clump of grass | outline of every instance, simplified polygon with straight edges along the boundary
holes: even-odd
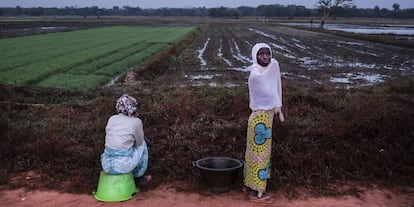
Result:
[[[385,184],[403,184],[412,170],[409,166],[413,164],[413,159],[407,156],[412,150],[412,130],[414,126],[411,120],[414,114],[412,98],[407,97],[405,93],[406,83],[402,82],[400,86],[394,83],[377,88],[375,92],[367,93],[363,90],[347,91],[340,91],[336,93],[312,93],[313,90],[286,92],[288,113],[287,123],[274,130],[275,135],[274,152],[275,166],[276,187],[281,188],[288,186],[305,186],[309,189],[317,190],[317,193],[332,193],[329,183],[340,182],[344,180],[350,180]]]
[[[314,92],[312,88],[303,89],[287,87],[285,91],[285,111],[287,120],[283,125],[276,121],[273,131],[273,170],[269,188],[282,190],[291,196],[295,196],[295,189],[305,188],[317,195],[332,195],[349,193],[354,191],[336,191],[332,184],[350,181],[394,185],[408,185],[413,182],[412,170],[413,122],[412,98],[405,93],[407,85],[403,81],[400,87],[395,84],[379,87],[367,94],[364,90],[346,91],[317,90],[322,92]],[[0,151],[3,167],[0,171],[4,177],[3,184],[12,176],[30,170],[42,175],[42,183],[40,187],[78,193],[88,193],[96,186],[97,178],[100,168],[99,156],[103,149],[104,139],[104,128],[108,117],[114,113],[113,104],[121,91],[103,90],[94,96],[80,92],[66,94],[65,102],[34,108],[29,106],[15,107],[0,103],[1,115],[1,141],[5,144]],[[138,90],[125,91],[138,98],[141,117],[143,119],[145,132],[151,143],[149,172],[158,178],[154,185],[170,182],[181,181],[197,183],[198,172],[192,165],[192,161],[209,156],[225,156],[243,159],[245,147],[247,120],[250,113],[246,88],[233,89],[219,88],[173,88],[152,86]],[[23,96],[27,92],[19,87],[6,89],[13,90],[17,97],[33,101],[33,97]],[[66,100],[67,96],[79,101],[89,96],[89,100],[79,102]],[[26,186],[25,182],[11,184],[17,187]],[[50,92],[48,96],[53,96],[57,92]],[[41,101],[49,97],[39,97]]]

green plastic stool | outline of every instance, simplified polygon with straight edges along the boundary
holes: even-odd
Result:
[[[135,193],[139,192],[139,190],[136,186],[132,173],[116,175],[112,175],[108,174],[101,170],[98,184],[97,191],[92,193],[97,201],[101,201],[108,202],[123,201],[131,199]]]

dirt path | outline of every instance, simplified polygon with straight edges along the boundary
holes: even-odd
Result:
[[[27,207],[34,206],[40,206],[44,207],[53,206],[65,207],[70,206],[131,206],[162,207],[166,206],[173,207],[225,207],[245,207],[256,206],[247,202],[245,194],[241,192],[233,191],[221,194],[204,194],[179,192],[168,186],[162,186],[152,190],[137,194],[130,200],[122,202],[114,202],[110,203],[100,202],[94,199],[93,195],[83,194],[79,195],[55,192],[51,191],[32,191],[26,192],[23,190],[2,191],[0,194],[0,200],[1,206]],[[372,189],[367,191],[359,198],[350,196],[336,197],[328,197],[314,198],[304,195],[297,199],[291,200],[280,193],[276,192],[270,192],[276,201],[272,206],[285,207],[367,207],[410,207],[414,206],[414,188],[408,194],[397,194],[388,190]]]

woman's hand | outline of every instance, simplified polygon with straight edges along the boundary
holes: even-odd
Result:
[[[275,110],[275,115],[278,115],[280,121],[282,122],[286,121],[285,120],[283,113],[281,109],[281,107],[276,107]]]
[[[284,116],[282,112],[279,112],[279,120],[282,122],[286,121],[285,120]]]

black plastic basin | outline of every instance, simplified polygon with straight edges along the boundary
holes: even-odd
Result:
[[[199,169],[201,182],[207,189],[213,192],[225,192],[229,191],[232,187],[237,177],[238,170],[243,166],[243,162],[237,159],[226,157],[208,157],[206,158],[200,159],[192,163]]]

